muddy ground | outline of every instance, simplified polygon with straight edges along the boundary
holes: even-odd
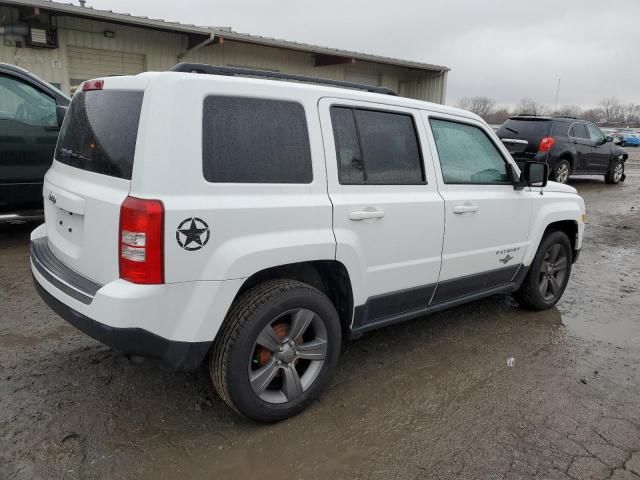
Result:
[[[238,418],[214,395],[205,368],[193,374],[164,372],[156,363],[133,364],[67,325],[44,305],[33,289],[28,266],[27,236],[33,225],[0,227],[0,479],[197,478],[305,478],[363,478],[584,479],[595,478],[640,479],[640,157],[628,167],[628,179],[622,186],[608,186],[598,177],[571,180],[586,200],[589,219],[583,251],[563,299],[554,310],[538,313],[519,310],[507,294],[373,333],[347,346],[333,384],[313,406],[297,418],[265,427]]]

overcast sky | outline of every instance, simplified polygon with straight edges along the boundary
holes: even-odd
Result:
[[[450,66],[447,96],[447,103],[454,104],[463,96],[487,95],[502,104],[516,104],[523,97],[528,96],[539,102],[554,105],[558,77],[561,78],[559,105],[596,105],[603,97],[614,96],[624,102],[640,102],[640,0],[618,0],[611,2],[592,0],[395,0],[274,0],[270,1],[258,0],[88,0],[88,6],[199,25],[232,27],[235,31]]]

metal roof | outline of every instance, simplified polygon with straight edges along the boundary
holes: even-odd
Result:
[[[443,72],[448,71],[448,67],[382,56],[337,49],[236,32],[227,27],[207,27],[168,21],[123,13],[78,6],[71,3],[62,3],[49,0],[1,0],[0,4],[12,6],[37,7],[53,12],[103,21],[107,21],[175,32],[218,36],[228,40],[270,47],[281,48],[325,55],[351,58],[358,60],[423,70]]]

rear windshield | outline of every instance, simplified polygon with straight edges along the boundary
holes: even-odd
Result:
[[[548,120],[514,119],[509,119],[498,129],[497,134],[500,139],[506,138],[525,139],[527,140],[539,139],[548,135],[550,130],[550,127],[552,122]]]
[[[56,160],[71,166],[93,172],[130,180],[132,172],[137,133],[143,97],[143,92],[135,91],[101,90],[77,93],[73,98],[60,132],[55,155]]]

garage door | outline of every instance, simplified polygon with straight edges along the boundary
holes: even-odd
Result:
[[[69,75],[70,79],[71,93],[84,81],[93,78],[114,75],[127,75],[140,73],[145,71],[145,56],[141,54],[107,50],[103,50],[72,46],[67,46],[67,54],[69,65]]]

